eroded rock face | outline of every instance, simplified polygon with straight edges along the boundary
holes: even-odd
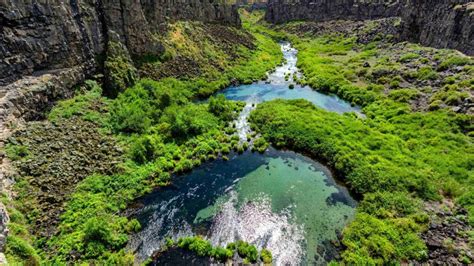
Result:
[[[434,0],[389,0],[385,1],[373,0],[269,0],[267,13],[265,17],[267,21],[278,24],[294,20],[326,21],[333,20],[362,20],[392,17],[402,17],[401,37],[406,40],[438,48],[447,48],[456,49],[469,55],[474,55],[474,2],[469,0],[448,0],[444,1]]]
[[[438,48],[450,48],[459,50],[469,55],[474,55],[474,2],[466,0],[448,0],[444,1],[432,0],[410,0],[408,6],[402,11],[402,37],[407,40]]]
[[[266,20],[273,23],[281,23],[293,20],[302,20],[323,21],[343,19],[346,20],[362,20],[383,18],[388,17],[399,16],[402,8],[406,3],[407,0],[372,1],[362,0],[270,0],[268,4],[268,10],[265,17]]]
[[[0,5],[0,58],[0,86],[4,86],[26,75],[40,75],[45,72],[86,64],[91,65],[85,74],[92,73],[97,65],[96,58],[105,52],[111,32],[118,35],[120,40],[128,49],[131,55],[158,54],[162,52],[162,47],[152,35],[160,33],[160,28],[164,22],[171,20],[187,19],[208,22],[218,22],[222,24],[241,25],[236,6],[216,3],[211,0],[180,0],[176,1],[166,0],[149,0],[145,1],[131,0],[77,0],[61,1],[57,0],[49,1],[21,1],[17,0],[7,1],[1,0]]]

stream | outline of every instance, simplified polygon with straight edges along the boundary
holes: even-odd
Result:
[[[204,236],[214,244],[223,246],[240,239],[256,245],[258,249],[267,248],[272,252],[274,265],[305,265],[322,264],[331,260],[338,254],[333,243],[344,227],[352,218],[355,212],[356,201],[352,198],[345,187],[337,183],[330,170],[318,162],[295,152],[277,150],[271,147],[263,154],[254,153],[247,151],[240,155],[231,153],[228,161],[218,160],[207,162],[187,174],[175,177],[172,186],[161,188],[139,200],[142,207],[138,208],[135,215],[142,225],[142,230],[131,237],[128,248],[136,252],[138,260],[143,261],[163,246],[167,237],[176,238],[198,234]],[[289,89],[293,74],[299,75],[296,65],[297,51],[285,42],[281,46],[286,62],[270,74],[267,81],[261,81],[248,85],[229,87],[221,92],[229,99],[245,101],[247,103],[236,122],[239,136],[243,142],[250,130],[247,119],[251,111],[258,103],[278,98],[291,99],[304,98],[321,108],[339,113],[350,112],[361,114],[360,108],[355,107],[335,96],[322,94],[308,87],[295,85],[293,89]],[[171,254],[164,254],[153,263],[162,265],[209,264],[209,260],[194,261],[191,254],[177,254],[175,249]],[[286,73],[291,73],[289,80],[285,80]]]

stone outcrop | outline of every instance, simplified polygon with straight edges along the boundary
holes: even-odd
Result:
[[[402,38],[411,41],[438,48],[449,48],[456,49],[470,55],[474,55],[474,2],[466,0],[448,0],[444,1],[432,0],[411,0],[402,13]]]
[[[265,19],[270,22],[278,24],[294,20],[326,21],[333,20],[362,20],[392,17],[402,17],[402,25],[400,35],[402,39],[438,48],[447,48],[456,49],[470,55],[474,55],[474,2],[467,0],[449,0],[443,1],[433,0],[316,0],[269,0],[267,13]]]
[[[370,1],[364,0],[270,0],[265,18],[268,21],[274,23],[282,23],[293,20],[301,20],[324,21],[343,19],[344,20],[358,20],[375,19],[388,17],[399,16],[402,8],[406,3],[407,0],[390,0],[386,1],[374,0]]]

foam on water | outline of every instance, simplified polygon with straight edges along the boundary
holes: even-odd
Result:
[[[271,206],[271,199],[264,194],[259,198],[252,202],[246,202],[242,207],[238,208],[237,194],[232,192],[229,200],[222,205],[220,211],[213,220],[210,232],[211,235],[210,240],[215,245],[225,246],[229,243],[244,239],[246,241],[257,246],[258,249],[266,248],[272,251],[273,257],[273,263],[277,265],[285,265],[300,264],[304,254],[303,248],[304,242],[304,234],[303,227],[291,222],[290,211],[284,211],[280,213],[273,212]]]

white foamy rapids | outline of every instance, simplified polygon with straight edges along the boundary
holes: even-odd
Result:
[[[156,207],[156,208],[146,227],[142,230],[135,234],[130,239],[127,246],[127,250],[136,251],[136,256],[139,261],[143,261],[151,256],[155,251],[160,249],[165,243],[166,237],[169,237],[175,239],[186,236],[193,235],[192,228],[186,221],[177,219],[181,221],[175,221],[174,222],[176,214],[179,210],[175,201],[179,201],[180,197],[176,196],[168,201],[163,201],[157,206],[150,206],[145,208],[145,210],[151,207]],[[168,222],[172,220],[174,224],[172,229],[165,233],[166,236],[162,236],[163,232],[160,232],[166,222]]]
[[[251,111],[256,108],[257,100],[255,96],[248,98],[246,105],[245,106],[239,115],[235,123],[236,123],[237,134],[239,135],[240,142],[244,142],[247,140],[247,136],[251,131],[248,119],[249,116]]]
[[[291,46],[290,42],[285,42],[280,44],[282,52],[283,52],[286,63],[281,66],[277,67],[274,72],[270,73],[268,77],[268,81],[273,84],[290,83],[284,80],[287,73],[290,73],[290,81],[293,77],[293,73],[296,73],[300,78],[300,73],[298,72],[297,63],[297,50]]]
[[[299,265],[304,254],[303,248],[304,242],[303,227],[290,223],[289,212],[278,214],[272,212],[270,201],[266,196],[257,201],[247,203],[239,209],[236,208],[237,198],[236,194],[232,193],[230,198],[222,207],[221,211],[215,218],[211,227],[211,234],[210,239],[213,245],[217,245],[224,246],[231,242],[239,240],[243,240],[255,245],[259,250],[263,248],[269,249],[272,252],[274,265]]]

